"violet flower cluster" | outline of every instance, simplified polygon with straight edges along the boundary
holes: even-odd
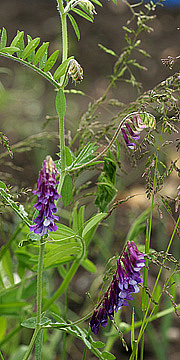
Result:
[[[121,128],[122,134],[128,148],[133,149],[135,149],[136,145],[137,144],[133,141],[136,141],[140,139],[140,133],[146,128],[155,128],[156,122],[154,116],[148,113],[144,113],[140,114],[136,113],[132,113],[128,119],[126,121],[123,127]]]
[[[140,271],[145,265],[144,254],[138,251],[138,250],[133,240],[127,243],[127,251],[125,250],[121,258],[117,260],[117,269],[116,274],[113,275],[113,279],[107,292],[105,292],[103,301],[101,306],[99,310],[95,309],[90,322],[90,326],[93,333],[97,336],[100,326],[106,327],[109,318],[111,321],[113,318],[115,313],[123,306],[128,306],[128,301],[131,301],[133,298],[131,294],[139,292],[138,284],[142,283]]]
[[[54,201],[58,199],[59,195],[56,188],[57,188],[58,181],[55,178],[58,172],[52,159],[50,156],[47,156],[43,163],[43,167],[42,168],[38,179],[37,190],[32,192],[38,197],[38,202],[34,206],[39,212],[38,216],[34,219],[35,225],[30,226],[30,230],[39,235],[42,236],[48,233],[48,231],[57,231],[57,225],[53,222],[60,219],[53,214],[56,213],[57,209],[55,205]]]

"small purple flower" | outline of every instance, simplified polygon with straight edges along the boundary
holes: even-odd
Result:
[[[113,279],[108,290],[104,295],[104,299],[102,305],[99,310],[95,310],[92,317],[90,321],[90,326],[93,333],[97,335],[100,325],[104,327],[107,325],[108,319],[112,320],[114,316],[114,312],[116,312],[123,306],[129,306],[128,301],[132,301],[133,298],[131,294],[139,292],[138,284],[142,282],[140,271],[145,265],[144,254],[138,251],[137,247],[133,241],[127,243],[126,249],[123,253],[121,258],[117,260],[117,269],[116,274],[113,275]]]
[[[95,335],[97,335],[99,330],[100,322],[100,321],[97,317],[98,311],[96,310],[94,310],[94,312],[90,321],[91,330],[92,330]]]
[[[34,231],[38,235],[42,236],[48,233],[48,231],[56,231],[57,227],[53,220],[59,220],[58,216],[53,215],[57,210],[56,205],[55,207],[54,201],[58,199],[59,195],[57,192],[57,186],[58,182],[55,178],[58,172],[52,159],[50,156],[47,156],[43,163],[43,167],[42,168],[38,179],[37,190],[32,193],[38,196],[38,202],[34,206],[39,212],[38,216],[34,219],[35,225],[30,226],[30,231]]]

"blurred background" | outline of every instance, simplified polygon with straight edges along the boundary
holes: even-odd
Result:
[[[5,176],[6,182],[14,186],[29,188],[33,188],[35,184],[41,164],[47,154],[54,155],[58,150],[58,140],[57,136],[58,126],[55,110],[55,93],[53,87],[46,80],[19,64],[0,57],[0,130],[8,136],[11,146],[29,137],[39,134],[38,142],[31,140],[31,145],[26,152],[16,152],[12,162],[6,156],[0,172],[3,181]],[[119,54],[125,45],[123,26],[131,16],[127,5],[118,0],[116,6],[110,1],[103,1],[103,8],[96,7],[97,14],[93,24],[81,18],[77,18],[81,33],[81,38],[78,42],[72,28],[68,23],[69,37],[69,55],[74,55],[84,70],[84,79],[82,83],[76,85],[69,83],[67,89],[75,88],[84,92],[84,96],[73,94],[68,94],[67,99],[66,132],[73,137],[76,133],[80,117],[86,110],[90,101],[102,96],[108,84],[108,75],[111,75],[114,62],[113,57],[103,52],[98,45],[99,43]],[[123,199],[130,195],[139,194],[120,207],[108,221],[108,227],[102,227],[98,235],[94,238],[90,256],[97,266],[97,275],[87,273],[82,269],[78,274],[72,285],[71,296],[72,300],[71,309],[82,316],[87,313],[87,308],[93,306],[85,294],[89,290],[96,295],[104,270],[104,265],[110,257],[121,250],[131,225],[147,208],[149,204],[145,194],[141,168],[130,170],[127,163],[123,172],[118,178],[117,185],[118,192],[117,199]],[[157,17],[149,24],[155,30],[150,33],[143,33],[141,37],[144,50],[151,54],[151,58],[138,55],[137,59],[148,71],[136,70],[136,75],[142,86],[142,92],[151,89],[159,83],[179,70],[180,62],[176,62],[172,71],[161,63],[161,58],[174,57],[180,55],[179,41],[180,37],[180,8],[179,1],[167,0],[164,7],[158,7],[156,13]],[[6,27],[8,34],[9,44],[18,30],[22,30],[33,38],[40,37],[42,41],[50,41],[50,53],[61,47],[60,21],[56,7],[56,0],[0,0],[0,27]],[[180,347],[179,343],[180,333],[179,323],[174,315],[169,315],[148,328],[145,359],[176,360],[180,359]],[[159,213],[154,214],[153,245],[158,250],[164,249],[172,232],[174,222],[164,210],[163,219],[159,219]],[[138,95],[136,88],[132,88],[126,82],[121,82],[117,87],[110,90],[108,97],[117,99],[126,104],[136,99]],[[166,183],[164,192],[170,196],[175,196],[179,180],[176,173]],[[69,342],[69,359],[80,359],[82,352],[82,344]],[[163,157],[167,163],[179,157],[173,145]],[[118,339],[115,343],[114,352],[119,360],[120,350],[122,360],[128,358]],[[112,117],[113,110],[104,107],[99,110],[105,122]],[[177,258],[180,248],[178,238],[173,245],[173,252]],[[93,197],[86,204],[90,206],[86,212],[90,215],[94,210]],[[131,321],[125,309],[122,315],[122,321]],[[91,180],[97,181],[97,172],[93,170],[90,176]],[[156,270],[152,268],[150,281],[154,281]],[[164,299],[164,306],[171,306],[169,299]],[[51,359],[60,359],[57,351]],[[67,222],[66,212],[62,210],[62,215]],[[102,245],[106,238],[106,248]],[[1,157],[4,150],[1,146]],[[80,185],[85,180],[81,178]],[[144,233],[139,237],[144,239]],[[47,115],[50,120],[47,124]],[[90,180],[87,174],[86,181]]]

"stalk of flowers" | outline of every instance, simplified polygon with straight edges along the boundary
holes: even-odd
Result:
[[[138,141],[140,138],[140,134],[143,130],[147,128],[154,129],[156,125],[156,121],[154,116],[152,114],[146,113],[145,112],[141,114],[137,113],[131,113],[129,118],[126,121],[123,127],[121,128],[122,134],[128,148],[133,149],[135,149],[136,145],[137,144],[133,141]]]
[[[38,201],[34,206],[39,212],[38,216],[34,220],[35,225],[30,226],[30,230],[39,235],[42,236],[48,233],[48,231],[57,231],[57,226],[54,222],[55,220],[59,220],[58,216],[53,215],[57,212],[57,209],[54,202],[59,198],[59,194],[57,192],[57,186],[59,182],[55,178],[58,172],[52,159],[50,156],[47,156],[43,163],[43,167],[42,168],[38,179],[37,190],[33,191],[33,194],[37,195]]]
[[[122,258],[117,259],[117,268],[116,272],[113,276],[113,278],[108,290],[105,292],[101,307],[99,309],[95,309],[90,322],[90,326],[93,333],[97,336],[100,326],[106,327],[109,318],[111,321],[113,318],[115,313],[123,306],[128,306],[128,301],[131,301],[133,298],[131,294],[139,292],[139,285],[143,281],[141,277],[140,271],[145,265],[144,253],[139,252],[134,242],[135,241],[127,242],[127,246],[121,257]]]

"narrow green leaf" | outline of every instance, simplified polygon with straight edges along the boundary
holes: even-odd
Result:
[[[96,273],[97,270],[96,267],[91,260],[87,259],[83,259],[81,262],[81,264],[84,268],[86,270],[91,273]],[[94,343],[93,345],[95,346]]]
[[[112,50],[107,48],[101,44],[98,44],[99,47],[104,51],[109,54],[113,56],[118,57],[118,55]]]
[[[39,63],[39,68],[42,69],[43,69],[46,63],[48,55],[48,50],[47,48],[44,54],[40,60]]]
[[[47,50],[48,46],[49,46],[49,42],[44,42],[46,43],[43,43],[39,49],[37,51],[33,60],[33,65],[37,65],[38,63],[41,59]]]
[[[56,70],[53,76],[54,79],[57,80],[62,76],[65,74],[66,70],[70,60],[74,58],[74,56],[72,56],[70,57],[63,62]]]
[[[88,15],[84,12],[83,11],[76,8],[73,8],[72,11],[73,11],[79,15],[80,16],[91,22],[93,22],[93,19]]]
[[[104,343],[100,341],[96,341],[95,343],[95,341],[91,344],[96,348],[100,348],[105,346],[105,343]]]
[[[64,182],[62,188],[61,194],[64,207],[66,207],[70,202],[72,198],[72,188],[73,188],[72,184],[72,180],[70,175],[68,173],[65,177]]]
[[[82,236],[82,233],[84,225],[84,218],[85,210],[85,206],[81,206],[79,210],[77,218],[78,230],[79,235]]]
[[[73,159],[72,158],[72,154],[69,148],[67,147],[65,147],[66,157],[66,166],[70,166],[72,163]]]
[[[17,47],[7,47],[0,49],[0,52],[10,54],[8,55],[12,55],[14,52],[18,52],[20,49]]]
[[[94,226],[98,225],[101,220],[102,222],[102,220],[106,215],[106,213],[98,213],[100,214],[96,214],[94,217],[90,219],[84,228],[82,233],[82,237],[85,237],[88,233]]]
[[[59,223],[57,225],[57,230],[55,232],[51,232],[51,237],[56,241],[65,240],[69,240],[71,238],[75,238],[76,234],[76,232],[72,229],[71,228]],[[46,243],[46,248],[48,249],[50,248],[50,244],[48,243]]]
[[[7,40],[7,33],[5,28],[3,28],[2,31],[1,36],[0,49],[4,48],[5,46],[6,48]]]
[[[18,32],[14,39],[12,41],[10,46],[13,47],[20,47],[18,45],[19,43],[22,39],[24,35],[24,31],[19,31],[21,32]]]
[[[11,258],[9,250],[7,249],[2,259],[2,264],[5,272],[8,277],[11,284],[12,285],[14,284],[14,280],[12,268],[12,258]]]
[[[0,321],[1,321],[0,332],[0,341],[3,339],[6,333],[8,323],[8,319],[7,321],[6,317],[1,316]]]
[[[58,115],[60,119],[63,119],[65,115],[66,109],[66,99],[64,93],[62,89],[59,89],[58,93],[57,91],[56,100],[56,110]]]
[[[132,240],[136,241],[137,236],[145,230],[146,226],[146,221],[148,214],[149,216],[150,208],[148,208],[138,217],[137,218],[131,226],[126,238],[126,241],[132,241]]]
[[[38,334],[36,339],[35,350],[36,356],[36,360],[41,360],[41,356],[43,341],[43,330],[40,330]]]
[[[21,326],[31,329],[37,328],[36,327],[37,321],[37,317],[33,317],[29,318],[25,320],[21,323]],[[48,324],[50,321],[51,320],[47,317],[43,316],[41,320],[41,323],[39,324],[43,325]]]
[[[57,50],[53,52],[46,62],[44,69],[44,72],[47,72],[52,68],[55,63],[57,59],[59,54],[59,50]]]
[[[80,32],[77,24],[75,20],[72,15],[68,14],[68,17],[71,23],[76,35],[78,40],[80,40]]]
[[[18,44],[18,46],[20,50],[20,51],[17,52],[17,57],[20,58],[21,58],[22,54],[24,50],[24,37],[22,36],[19,40],[17,46]],[[19,34],[20,33],[19,29],[17,33]]]
[[[90,0],[93,2],[98,5],[102,7],[102,3],[101,5],[100,1],[96,0]]]
[[[117,358],[111,353],[107,351],[103,351],[102,354],[103,358],[106,360],[113,360]]]
[[[47,253],[45,257],[44,258],[44,268],[52,268],[57,266],[58,265],[73,261],[77,256],[81,250],[81,248],[78,243],[73,240],[69,240],[67,241],[63,241],[58,244],[53,244],[53,248],[49,251]]]
[[[40,41],[40,38],[36,38],[32,40],[31,40],[25,48],[22,55],[22,59],[26,59],[36,48],[38,45]]]
[[[35,48],[28,57],[28,62],[31,63],[32,63],[35,55]],[[32,39],[30,35],[27,35],[28,45],[32,40]]]
[[[136,352],[138,344],[136,340],[134,340],[132,346],[133,350],[131,355],[129,359],[129,360],[133,360],[135,357]]]

